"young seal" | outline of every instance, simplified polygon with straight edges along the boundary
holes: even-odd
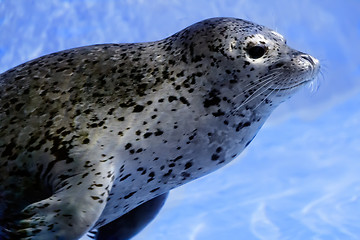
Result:
[[[319,70],[319,61],[312,57],[288,47],[283,37],[270,29],[244,20],[232,18],[213,18],[195,24],[161,41],[135,44],[107,44],[82,47],[50,54],[20,65],[0,75],[0,224],[2,228],[2,238],[27,239],[77,239],[92,229],[99,229],[99,239],[123,238],[132,236],[152,219],[165,200],[168,191],[220,168],[238,156],[251,141],[273,109],[304,85],[314,79]],[[132,229],[128,228],[128,222],[141,220],[143,214],[145,220]],[[111,233],[105,231],[118,229]]]

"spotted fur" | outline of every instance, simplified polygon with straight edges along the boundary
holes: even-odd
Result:
[[[213,18],[195,24],[161,41],[135,44],[107,44],[88,46],[62,51],[41,57],[11,69],[0,75],[0,221],[4,236],[25,239],[77,239],[90,230],[107,224],[147,201],[183,184],[212,172],[233,160],[249,144],[273,109],[297,90],[299,86],[311,81],[318,72],[319,62],[310,56],[289,48],[281,35],[260,25],[234,18]]]

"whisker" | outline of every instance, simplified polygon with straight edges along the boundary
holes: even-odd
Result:
[[[277,70],[275,70],[269,74],[258,79],[261,81],[253,85],[252,84],[254,83],[251,83],[245,86],[247,86],[252,85],[252,86],[244,90],[241,93],[234,97],[235,102],[237,98],[244,95],[252,89],[257,88],[254,92],[243,101],[239,106],[235,108],[232,112],[236,112],[237,111],[242,107],[260,96],[270,89],[272,91],[266,95],[262,101],[255,107],[255,109],[259,107],[270,95],[276,91],[277,91],[277,93],[281,90],[281,86],[278,86],[272,89],[271,89],[274,85],[278,85],[273,83],[280,80],[282,80],[281,76],[284,74],[281,71],[276,69]],[[283,85],[285,85],[291,82],[291,79],[288,79],[286,83]]]
[[[278,86],[277,90],[276,95],[282,90],[280,86]],[[291,80],[288,80],[289,83]],[[276,88],[275,87],[275,89],[276,89]]]
[[[252,94],[246,99],[245,100],[243,103],[238,106],[235,110],[236,111],[243,106],[248,103],[255,99],[269,89],[272,85],[272,81],[268,81],[260,87]],[[264,88],[265,86],[265,89],[261,91],[260,90]]]
[[[257,87],[263,84],[269,83],[270,82],[274,80],[281,75],[273,73],[266,76],[259,78],[259,80],[264,80],[265,78],[265,81],[263,81],[259,82],[254,85],[251,83],[245,86],[244,88],[245,88],[250,85],[253,85],[249,88],[248,88],[242,91],[241,93],[234,97],[234,100],[235,102],[238,97],[242,96],[252,89]]]
[[[267,98],[276,91],[277,91],[276,94],[278,94],[281,90],[281,86],[277,85],[279,86],[275,86],[271,91],[271,92],[266,95],[266,97],[254,108],[256,109],[265,101],[267,100],[265,99],[269,99]],[[290,83],[292,80],[293,79],[289,79],[284,83],[286,84]],[[274,84],[270,86],[269,85],[268,90],[274,85],[276,84]]]
[[[275,74],[276,72],[272,72],[274,73],[271,73],[267,75],[263,76],[258,79],[259,82],[255,85],[254,86],[258,85],[259,84],[263,83],[261,80],[267,79],[266,80],[270,78],[271,77],[276,76],[276,74]],[[245,88],[252,85],[254,83],[248,83],[248,84],[243,87]]]
[[[325,77],[323,71],[322,73],[321,68],[319,72],[320,74],[321,75],[317,75],[315,79],[311,82],[312,84],[316,85],[316,88],[311,90],[313,91],[311,92],[315,92],[318,91],[320,87],[321,81],[325,81]]]
[[[245,99],[245,101],[249,98],[260,89],[264,86],[273,81],[271,80],[273,79],[270,79],[264,82],[259,83],[250,88],[247,89],[243,91],[239,94],[234,97],[233,100],[234,101],[236,102],[238,97],[243,96],[252,89],[257,87],[258,89]]]
[[[271,92],[266,95],[266,97],[253,109],[255,110],[270,96],[276,89],[275,87]],[[268,89],[269,91],[270,86]]]

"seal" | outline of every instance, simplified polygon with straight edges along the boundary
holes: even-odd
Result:
[[[207,174],[225,165],[238,156],[249,144],[272,111],[282,102],[315,78],[320,68],[319,61],[308,55],[290,48],[281,35],[263,26],[236,18],[212,18],[197,23],[165,39],[154,42],[130,44],[108,44],[88,46],[58,52],[35,59],[0,74],[0,222],[3,238],[26,239],[78,239],[92,229],[99,229],[99,239],[125,236],[118,228],[124,228],[132,218],[139,222],[143,214],[148,213],[145,221],[126,233],[127,238],[132,236],[156,215],[170,190]],[[114,230],[114,234],[107,234],[101,229]]]

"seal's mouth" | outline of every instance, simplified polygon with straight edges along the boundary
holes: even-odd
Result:
[[[307,54],[302,54],[295,57],[298,62],[299,67],[300,65],[300,69],[296,69],[295,71],[288,73],[289,75],[288,79],[284,84],[284,82],[276,84],[276,87],[270,87],[269,90],[276,91],[287,91],[299,88],[299,87],[310,83],[311,84],[316,78],[320,70],[320,65],[319,60]]]
[[[290,86],[286,86],[282,87],[272,88],[270,86],[269,90],[276,91],[281,91],[292,90],[297,88],[308,83],[312,82],[314,80],[312,79],[308,80],[306,80],[302,81]]]

